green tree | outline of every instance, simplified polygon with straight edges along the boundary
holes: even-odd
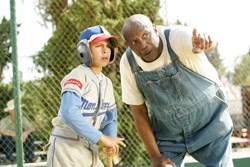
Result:
[[[7,101],[11,99],[12,95],[12,93],[13,89],[11,84],[4,84],[0,82],[0,93],[1,91],[0,102],[1,102],[0,105],[0,113],[3,113],[1,114],[0,115],[0,120],[4,117],[7,115],[3,112],[2,112],[6,106]]]
[[[42,51],[36,56],[34,56],[34,62],[41,68],[40,72],[47,72],[51,75],[55,75],[61,78],[80,63],[76,50],[76,46],[81,31],[87,27],[100,24],[106,27],[112,34],[116,34],[121,41],[121,47],[116,57],[121,57],[121,55],[124,51],[126,47],[120,32],[124,20],[130,15],[136,13],[141,13],[148,14],[154,22],[161,23],[160,17],[158,15],[159,1],[146,2],[141,0],[139,1],[123,0],[119,1],[113,0],[78,1],[76,1],[71,4],[67,1],[63,0],[46,0],[38,6],[43,6],[42,11],[40,12],[45,23],[50,22],[54,23],[55,29],[54,34]],[[117,67],[120,61],[116,61],[110,68],[106,68],[106,72],[111,70],[118,71]],[[51,20],[55,17],[55,20]]]
[[[2,81],[3,77],[3,70],[6,66],[8,62],[11,62],[11,58],[10,47],[11,47],[10,42],[10,23],[4,16],[0,24],[0,82]]]
[[[54,84],[59,84],[54,82],[54,77],[43,77],[43,78],[39,80],[35,80],[27,82],[24,84],[23,89],[25,93],[22,99],[22,103],[24,104],[23,111],[25,112],[26,116],[30,118],[32,121],[35,126],[36,124],[36,134],[38,139],[47,142],[49,136],[51,131],[52,125],[51,121],[53,117],[58,110],[59,106],[59,98],[58,100],[60,90],[58,90],[60,87]]]
[[[3,71],[6,67],[7,69],[7,64],[11,62],[11,54],[10,50],[11,46],[10,41],[10,21],[9,21],[4,17],[3,17],[0,24],[0,95],[1,93],[0,100],[0,113],[6,106],[7,101],[14,97],[12,92],[13,90],[12,84],[6,84],[2,83],[3,77]],[[6,113],[1,112],[4,114],[0,114],[0,119],[5,116],[6,116]]]
[[[244,86],[250,85],[250,49],[249,52],[246,54],[241,56],[240,59],[241,60],[240,63],[236,64],[234,69],[233,76],[233,82],[235,85],[239,85]]]
[[[220,58],[220,54],[218,50],[218,47],[216,47],[213,51],[204,53],[207,55],[208,59],[210,62],[215,68],[218,72],[220,76],[226,76],[226,69],[223,63],[223,59]]]

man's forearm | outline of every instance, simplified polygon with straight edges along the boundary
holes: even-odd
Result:
[[[131,108],[132,110],[133,116],[135,123],[135,125],[139,135],[144,143],[146,147],[148,153],[151,159],[161,156],[160,152],[155,140],[150,122],[149,117],[147,111],[146,113],[144,108],[142,111],[141,111],[137,109],[132,106]]]
[[[0,134],[7,136],[13,136],[13,138],[16,134],[15,131],[8,130],[4,129],[1,129],[0,132]]]
[[[145,145],[148,153],[152,160],[155,156],[156,157],[161,155],[158,147],[155,141],[155,139],[150,125],[148,121],[145,123],[141,123],[144,121],[137,121],[136,126],[138,133]]]
[[[23,131],[29,134],[35,131],[35,128],[31,128],[25,131]]]

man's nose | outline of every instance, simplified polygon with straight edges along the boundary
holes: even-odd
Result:
[[[145,49],[147,45],[147,41],[143,39],[141,39],[140,42],[140,48],[141,50]]]

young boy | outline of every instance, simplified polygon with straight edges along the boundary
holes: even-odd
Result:
[[[61,105],[59,111],[58,116],[53,119],[52,123],[54,127],[50,137],[47,158],[47,166],[63,167],[64,166],[74,166],[89,167],[91,166],[100,167],[104,166],[98,156],[98,149],[96,145],[98,143],[102,144],[105,148],[107,154],[117,155],[119,151],[119,145],[126,146],[123,142],[124,139],[116,137],[117,133],[117,110],[113,90],[113,86],[111,80],[102,73],[102,68],[114,61],[115,56],[114,51],[119,45],[119,41],[115,36],[111,36],[105,28],[101,26],[94,26],[86,29],[81,33],[77,49],[80,57],[83,63],[74,69],[61,80],[62,94]]]

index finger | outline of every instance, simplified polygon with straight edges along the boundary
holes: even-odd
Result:
[[[121,141],[117,144],[124,146],[122,147],[126,147],[126,144],[122,141]]]
[[[197,35],[197,31],[195,27],[193,30],[193,37],[196,37]]]

